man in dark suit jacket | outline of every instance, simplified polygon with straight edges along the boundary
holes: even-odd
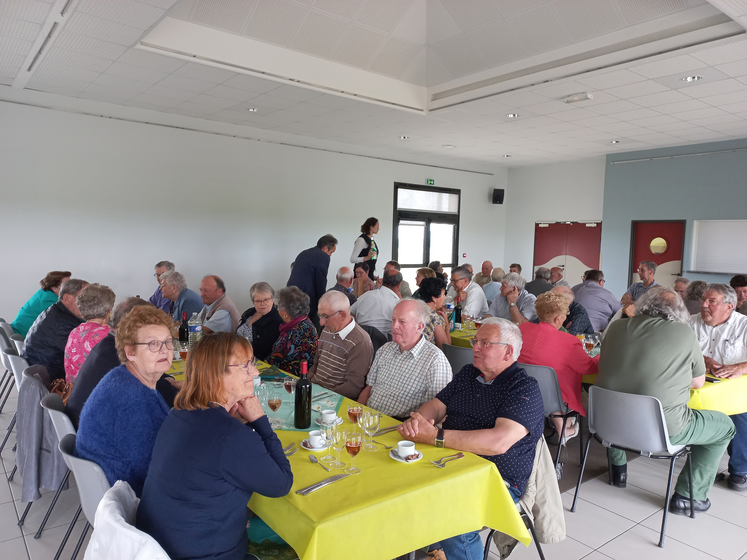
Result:
[[[319,239],[316,246],[301,252],[296,258],[288,281],[286,286],[296,286],[310,297],[310,309],[309,316],[318,327],[317,311],[319,299],[326,291],[328,269],[331,255],[335,252],[338,241],[333,235],[327,234]]]
[[[540,266],[536,271],[534,280],[527,283],[525,287],[526,291],[536,296],[551,290],[553,286],[550,282],[550,278],[551,274],[549,269]]]

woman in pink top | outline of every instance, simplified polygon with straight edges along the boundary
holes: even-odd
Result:
[[[64,363],[66,382],[71,383],[75,382],[80,369],[93,347],[106,337],[110,329],[108,325],[110,316],[116,297],[113,291],[106,286],[98,284],[90,284],[83,289],[78,296],[76,302],[82,317],[86,322],[80,325],[70,333],[65,349]]]
[[[541,294],[536,300],[535,309],[540,322],[536,324],[527,322],[519,326],[522,333],[523,343],[518,362],[552,367],[557,375],[563,399],[569,408],[586,416],[581,397],[582,375],[598,373],[598,356],[594,358],[589,357],[579,339],[569,333],[560,331],[569,311],[569,301],[563,294],[553,291]],[[575,424],[566,428],[565,439],[578,435],[579,426]],[[562,418],[552,418],[559,435],[563,428]],[[563,414],[560,410],[555,414]]]

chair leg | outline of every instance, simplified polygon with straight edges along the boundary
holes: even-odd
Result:
[[[581,414],[577,414],[577,421],[579,425],[579,448],[580,456],[579,458],[580,462],[583,461],[583,453],[584,445],[583,441],[584,437],[583,426],[583,418],[584,418]]]
[[[695,518],[694,512],[693,493],[693,478],[692,461],[692,457],[690,452],[686,459],[688,461],[689,469],[689,480],[690,502],[690,517]]]
[[[0,445],[0,453],[2,452],[8,439],[9,438],[16,423],[17,414],[14,414],[14,415],[7,429],[7,431],[5,437],[3,441]]]
[[[30,508],[33,503],[34,502],[29,502],[26,507],[22,515],[17,524],[19,526],[23,526],[25,519]]]
[[[591,434],[587,441],[586,448],[583,457],[580,471],[576,489],[572,506],[570,511],[575,513],[576,509],[576,505],[580,487],[585,467],[585,464],[588,457],[589,449],[592,439]]]
[[[50,515],[65,485],[68,481],[71,471],[68,469],[67,473],[62,480],[50,505],[37,532],[34,536],[34,539],[39,539],[42,533]]]
[[[558,434],[558,449],[554,465],[556,471],[557,473],[557,469],[562,449],[561,441],[567,425],[568,418],[564,416],[563,423],[562,432]]]
[[[529,529],[541,560],[545,560],[545,558],[536,534],[534,526],[531,520],[527,514],[523,512],[522,517],[525,523]]]
[[[671,495],[671,489],[673,477],[675,461],[676,461],[676,457],[672,457],[670,464],[666,496],[664,505],[664,509],[660,539],[658,546],[661,548],[663,548],[668,511],[669,503]]]
[[[75,560],[79,552],[81,547],[90,527],[90,525],[87,521],[74,550],[72,557],[71,555],[71,560]]]
[[[484,550],[484,553],[483,560],[488,560],[489,556],[490,542],[491,544],[493,536],[496,531],[497,530],[491,529],[490,529],[489,533],[486,539]]]
[[[70,525],[59,546],[56,554],[53,560],[59,560],[61,554],[78,519],[82,511],[82,506],[79,506]]]
[[[1,413],[12,391],[12,385],[9,384],[12,378],[12,374],[11,376],[4,380],[4,384],[0,393],[0,397],[4,397],[2,403],[0,406],[0,411]]]
[[[14,465],[14,466],[8,478],[8,482],[12,482],[13,479],[15,474],[17,471],[17,465]]]

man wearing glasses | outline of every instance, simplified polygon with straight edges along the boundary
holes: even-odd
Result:
[[[573,287],[572,290],[575,295],[575,301],[586,309],[594,331],[600,331],[606,328],[610,320],[622,306],[622,305],[610,291],[604,288],[604,273],[600,270],[593,269],[586,271],[583,282]]]
[[[522,347],[521,331],[512,323],[506,319],[492,318],[484,321],[473,342],[473,363],[466,365],[436,397],[424,405],[398,428],[403,438],[419,443],[475,453],[495,463],[516,502],[524,492],[533,466],[536,446],[544,428],[544,407],[537,382],[515,364]],[[444,540],[440,544],[448,560],[479,558],[483,555],[479,532],[475,531]],[[443,420],[443,428],[435,427]]]
[[[467,267],[468,265],[463,265],[453,269],[451,275],[451,287],[449,290],[448,295],[454,298],[460,296],[463,314],[473,317],[481,317],[488,312],[488,306],[485,294],[480,286],[476,283],[472,281],[472,273]]]

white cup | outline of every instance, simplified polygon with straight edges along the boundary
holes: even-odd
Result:
[[[308,439],[309,444],[314,448],[321,448],[324,444],[324,438],[320,430],[314,430],[309,432]]]
[[[407,457],[416,453],[415,445],[414,442],[404,440],[397,443],[397,453],[403,460]]]
[[[337,417],[335,410],[322,410],[321,413],[322,423],[327,424],[331,424],[335,422]]]
[[[253,378],[253,384],[255,389],[259,387],[262,383],[262,381],[261,377],[258,376]]]

